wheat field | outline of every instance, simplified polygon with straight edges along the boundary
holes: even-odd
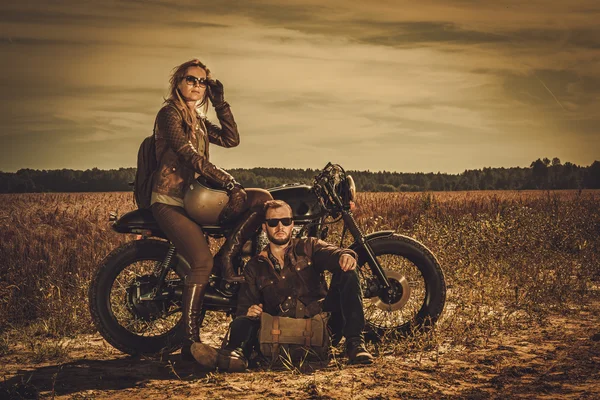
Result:
[[[569,318],[589,311],[589,305],[598,299],[600,279],[600,191],[483,191],[475,192],[383,193],[358,193],[355,217],[365,234],[381,230],[393,230],[421,241],[436,255],[444,271],[448,288],[446,308],[435,329],[404,340],[386,342],[377,352],[386,357],[405,357],[408,353],[419,359],[425,354],[438,364],[451,359],[450,353],[460,358],[465,349],[476,351],[506,335],[547,326],[549,316]],[[0,194],[0,356],[10,355],[18,345],[26,344],[33,354],[28,362],[50,362],[69,355],[63,344],[52,347],[46,343],[64,343],[64,339],[96,333],[87,307],[87,288],[96,267],[112,249],[136,237],[114,233],[108,223],[109,212],[116,211],[121,215],[134,208],[131,193]],[[338,225],[330,229],[328,241],[339,244],[342,228]],[[490,361],[484,357],[482,363],[499,371],[509,368],[494,358]],[[351,244],[347,234],[343,245]]]
[[[486,192],[390,193],[359,193],[355,217],[365,233],[389,229],[416,238],[432,250],[444,269],[449,290],[448,298],[455,310],[444,319],[462,321],[462,326],[473,340],[513,322],[509,317],[527,315],[532,318],[540,318],[550,309],[565,309],[585,301],[590,289],[600,277],[600,192],[594,191],[525,191]],[[67,194],[17,194],[0,196],[0,325],[3,329],[34,325],[45,334],[58,336],[93,331],[86,303],[87,286],[94,269],[111,250],[134,237],[113,233],[108,224],[109,211],[118,211],[121,215],[134,208],[131,193],[71,193]],[[331,230],[328,240],[336,244],[340,238],[340,225]],[[466,336],[456,333],[457,340]]]

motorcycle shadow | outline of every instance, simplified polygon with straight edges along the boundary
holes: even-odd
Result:
[[[179,354],[174,354],[162,359],[153,359],[141,357],[123,356],[118,358],[101,360],[83,358],[59,364],[20,369],[10,378],[0,382],[0,399],[36,399],[42,397],[64,396],[78,394],[93,397],[95,392],[101,392],[119,390],[141,389],[158,381],[177,381],[185,384],[200,380],[208,382],[215,379],[214,371],[206,371],[193,362],[185,362],[180,360]],[[251,363],[251,368],[247,372],[283,372],[290,370],[284,366],[265,365]],[[328,367],[328,363],[316,362],[307,363],[302,370],[306,372],[314,372]]]
[[[192,362],[181,362],[177,353],[161,360],[127,356],[113,359],[102,360],[85,358],[59,364],[42,366],[37,368],[20,369],[10,378],[0,382],[0,398],[38,398],[42,396],[65,395],[98,391],[104,391],[142,388],[152,381],[170,380],[189,381],[205,378],[209,373]]]

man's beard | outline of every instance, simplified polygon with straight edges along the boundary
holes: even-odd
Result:
[[[274,236],[273,237],[267,229],[267,233],[266,231],[267,236],[270,241],[271,242],[277,245],[284,245],[288,243],[290,241],[292,232],[290,231],[288,235],[284,238],[278,238]]]

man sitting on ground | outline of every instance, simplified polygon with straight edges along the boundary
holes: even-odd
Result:
[[[245,267],[245,280],[240,289],[236,317],[231,325],[229,342],[224,350],[217,350],[203,343],[194,343],[191,352],[198,363],[208,368],[218,368],[231,371],[244,371],[247,367],[247,361],[257,340],[262,310],[272,315],[300,318],[311,317],[323,311],[331,312],[329,326],[332,333],[332,343],[338,343],[342,334],[346,339],[346,353],[351,363],[368,364],[372,362],[373,356],[365,349],[363,331],[365,324],[360,284],[356,269],[356,253],[349,249],[343,249],[314,238],[291,238],[293,225],[292,210],[288,203],[278,200],[265,202],[265,222],[263,228],[270,242],[261,253],[250,260]],[[329,291],[322,277],[324,269],[333,273]]]

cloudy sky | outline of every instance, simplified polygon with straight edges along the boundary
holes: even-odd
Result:
[[[321,168],[330,160],[350,169],[457,173],[472,168],[526,166],[539,157],[554,157],[586,166],[600,159],[600,5],[597,0],[500,0],[495,2],[480,0],[367,1],[327,0],[189,1],[183,0],[21,1],[0,5],[0,170],[134,167],[139,142],[152,131],[153,120],[167,92],[169,74],[174,66],[195,57],[204,61],[223,84],[241,133],[241,145],[233,149],[211,148],[211,161],[224,168],[268,166],[298,168]]]

